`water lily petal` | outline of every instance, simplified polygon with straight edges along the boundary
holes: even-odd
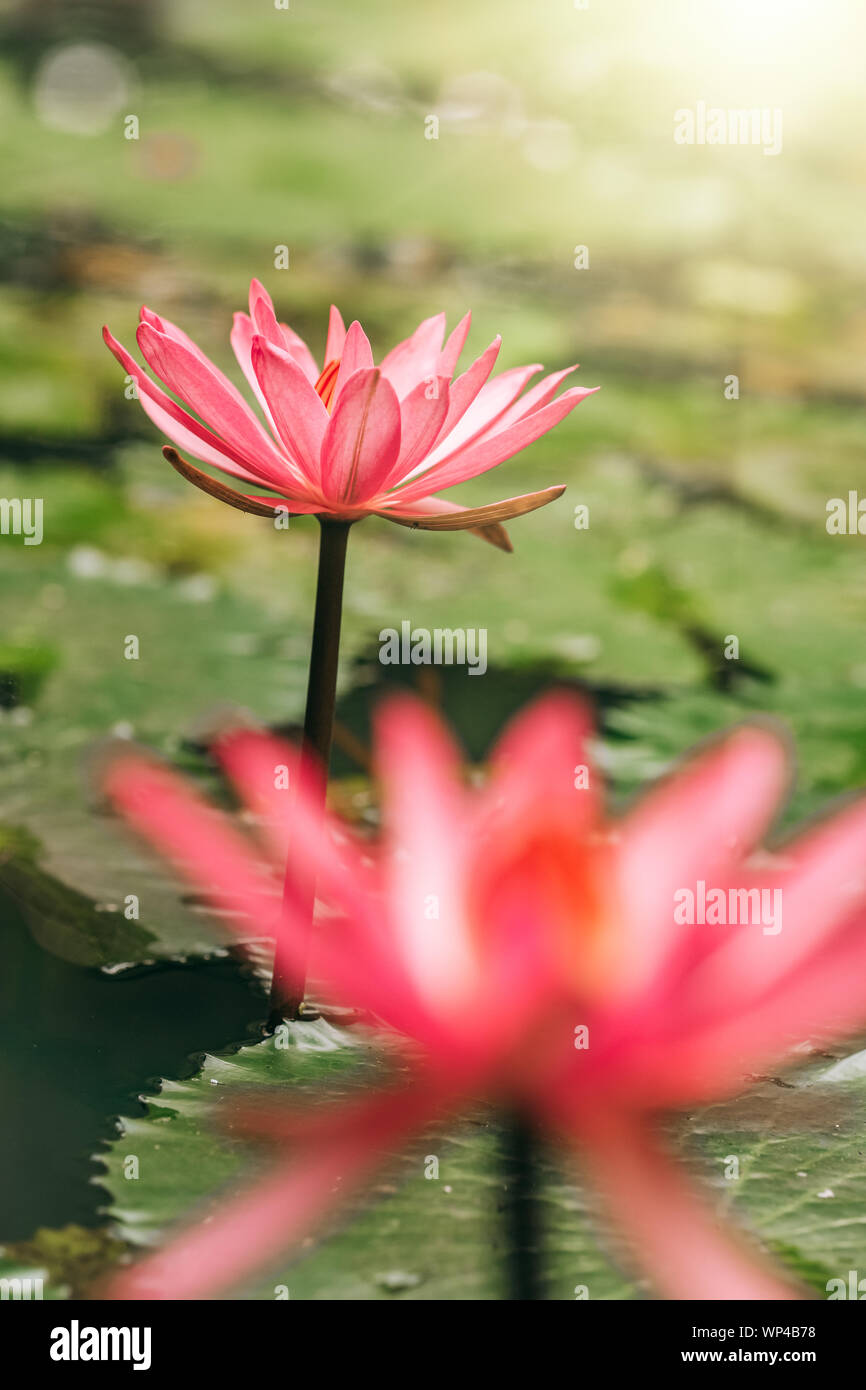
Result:
[[[692,758],[669,779],[653,789],[625,819],[620,829],[618,878],[624,917],[632,942],[627,971],[630,988],[639,988],[657,971],[676,943],[688,933],[698,946],[701,927],[683,927],[675,921],[676,893],[684,888],[694,892],[699,879],[711,886],[729,879],[732,864],[744,861],[769,825],[789,779],[786,746],[768,729],[755,726],[734,731],[700,756]]]
[[[445,326],[445,314],[440,313],[423,321],[409,338],[401,342],[388,352],[381,362],[380,369],[384,377],[390,382],[400,399],[409,393],[420,381],[434,377],[437,373]]]
[[[316,489],[321,487],[321,448],[330,417],[315,389],[297,363],[283,350],[257,335],[253,340],[251,351],[252,367],[267,401],[279,435],[298,462],[310,487]]]
[[[457,749],[439,721],[417,700],[393,697],[377,713],[376,765],[384,788],[383,817],[388,839],[387,874],[399,938],[395,945],[419,991],[439,1011],[452,1007],[463,1010],[478,986],[477,963],[465,918],[464,867],[464,832],[466,813],[458,778],[459,766]]]
[[[286,461],[253,413],[236,391],[228,390],[220,379],[220,375],[202,356],[143,322],[137,330],[137,339],[145,360],[172,391],[184,401],[242,456],[255,461],[255,472],[277,484],[286,480],[287,470]]]
[[[324,359],[324,365],[341,358],[346,336],[346,329],[341,315],[336,306],[330,305],[329,321]]]
[[[377,368],[355,371],[342,390],[324,434],[321,450],[322,488],[331,505],[361,503],[380,492],[399,455],[401,432],[400,408],[394,389]]]
[[[436,492],[484,473],[526,447],[554,427],[578,404],[594,391],[573,387],[542,408],[500,432],[493,433],[459,450],[445,462],[435,465],[403,490],[402,495],[407,502],[414,500],[426,491]]]
[[[394,507],[380,513],[395,519],[395,515],[411,520],[416,528],[434,531],[471,530],[494,523],[506,521],[538,509],[556,500],[565,490],[565,485],[559,485],[535,492],[472,508],[461,507],[453,503],[446,505],[444,499],[429,498],[420,500],[411,506]],[[430,512],[425,514],[424,503],[433,504],[439,501],[440,507],[431,506]]]
[[[437,437],[449,408],[450,395],[448,379],[439,377],[430,382],[419,383],[400,403],[401,421],[401,448],[391,476],[385,479],[383,491],[393,487],[425,457]]]
[[[320,510],[320,504],[284,496],[271,499],[239,493],[207,475],[184,459],[171,446],[163,446],[163,455],[176,471],[195,486],[222,502],[244,512],[272,518],[277,508],[287,508],[289,515],[314,513]]]
[[[243,453],[215,435],[173,400],[162,388],[157,385],[105,327],[103,331],[104,341],[126,372],[135,382],[142,408],[158,429],[178,446],[194,454],[198,459],[231,475],[261,485],[271,481],[269,477],[256,472],[254,463]]]
[[[385,505],[375,513],[385,519],[410,529],[429,529],[419,523],[427,519],[445,516],[458,518],[469,509],[460,505],[438,497],[426,497],[409,506]],[[514,550],[506,529],[499,523],[489,523],[479,527],[470,527],[471,533],[509,554]]]
[[[318,366],[305,341],[286,323],[278,323],[272,297],[260,281],[253,279],[250,286],[250,316],[255,331],[276,347],[284,349],[300,367],[309,382],[315,384],[319,374]]]
[[[346,334],[342,353],[331,400],[332,412],[339,395],[349,379],[357,370],[373,368],[373,353],[369,340],[358,322],[353,320]]]
[[[496,424],[524,389],[527,383],[540,369],[540,364],[532,364],[507,370],[487,381],[447,436],[443,437],[429,456],[427,462],[431,465],[439,464],[454,456],[456,452],[487,432]]]
[[[436,368],[436,374],[440,376],[452,377],[466,341],[471,324],[472,312],[467,312],[449,336],[441,352]]]

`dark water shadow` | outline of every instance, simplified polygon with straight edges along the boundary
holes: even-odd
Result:
[[[41,1226],[96,1225],[106,1195],[92,1182],[98,1171],[90,1160],[103,1139],[113,1134],[113,1116],[144,1113],[138,1095],[161,1077],[180,1079],[196,1070],[195,1049],[223,1051],[250,1036],[265,1012],[261,987],[239,960],[233,957],[142,965],[115,975],[69,963],[37,946],[13,899],[0,891],[0,1243],[25,1239]]]
[[[381,700],[392,693],[410,690],[436,707],[455,732],[471,761],[480,761],[487,757],[507,722],[534,699],[554,688],[568,690],[591,703],[602,729],[608,711],[636,703],[662,699],[661,688],[586,681],[575,676],[558,661],[535,661],[509,667],[490,664],[483,676],[472,677],[465,665],[422,666],[382,665],[378,659],[378,645],[372,640],[367,650],[356,658],[350,671],[349,684],[337,702],[334,746],[331,762],[332,776],[340,778],[369,770],[373,712]],[[290,737],[297,737],[298,728],[285,724],[276,731]]]

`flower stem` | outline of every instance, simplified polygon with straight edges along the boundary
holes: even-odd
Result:
[[[340,521],[319,517],[320,537],[316,599],[303,736],[304,749],[316,758],[323,774],[321,782],[323,808],[332,741],[341,626],[343,585],[348,534],[352,521]],[[271,987],[269,1029],[273,1030],[283,1019],[298,1019],[303,1004],[307,971],[295,960],[290,964],[277,948]],[[315,898],[315,881],[307,884],[307,899],[302,908],[303,917],[309,917],[308,934],[312,927]],[[286,868],[286,894],[288,889],[291,863]],[[304,943],[303,958],[307,955],[308,940]]]
[[[506,1236],[507,1284],[507,1298],[511,1301],[536,1301],[543,1298],[541,1273],[542,1235],[538,1197],[540,1182],[536,1159],[537,1147],[536,1133],[532,1123],[522,1112],[506,1116],[504,1131],[504,1160],[505,1192],[504,1215]]]

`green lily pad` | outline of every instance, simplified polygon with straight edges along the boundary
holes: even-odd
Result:
[[[829,1065],[824,1061],[812,1064],[798,1077],[767,1079],[732,1105],[714,1107],[704,1112],[691,1126],[696,1150],[703,1154],[703,1169],[718,1192],[719,1211],[746,1223],[791,1270],[820,1296],[826,1296],[830,1279],[847,1277],[852,1268],[866,1275],[866,1072],[861,1052]]]
[[[289,1266],[234,1292],[238,1297],[371,1300],[399,1297],[424,1300],[493,1299],[503,1296],[504,1237],[501,1216],[507,1179],[497,1116],[479,1107],[446,1134],[425,1134],[385,1165],[371,1185]],[[389,1068],[388,1052],[376,1038],[319,1022],[292,1026],[288,1047],[271,1038],[226,1058],[208,1056],[200,1074],[185,1083],[164,1083],[145,1117],[122,1120],[122,1132],[103,1157],[111,1203],[107,1211],[120,1235],[134,1245],[152,1245],[162,1240],[177,1218],[193,1208],[203,1219],[263,1165],[260,1155],[251,1165],[249,1148],[218,1128],[221,1108],[231,1101],[265,1093],[297,1107],[337,1098],[382,1079]],[[545,1180],[539,1206],[547,1234],[547,1285],[550,1298],[573,1298],[576,1285],[588,1286],[593,1297],[629,1297],[634,1290],[609,1264],[588,1233],[581,1196],[546,1154],[538,1160]]]
[[[0,826],[0,889],[14,901],[39,945],[48,952],[74,964],[88,966],[113,965],[120,961],[141,960],[153,951],[156,939],[135,920],[130,918],[116,905],[99,910],[89,898],[64,884],[40,867],[42,850],[37,838],[24,828]]]
[[[752,1233],[789,1273],[825,1298],[828,1280],[866,1266],[866,1122],[866,1067],[847,1073],[815,1061],[785,1081],[770,1079],[750,1088],[735,1102],[707,1109],[676,1125],[670,1140],[720,1216]],[[230,1292],[232,1297],[331,1300],[487,1300],[502,1297],[505,1238],[501,1216],[507,1178],[498,1115],[479,1106],[443,1134],[422,1136],[384,1168],[372,1184],[282,1268]],[[262,1160],[218,1128],[221,1110],[229,1101],[263,1092],[291,1108],[368,1083],[388,1064],[374,1041],[321,1023],[302,1025],[285,1051],[270,1039],[225,1058],[208,1056],[198,1077],[163,1086],[144,1117],[123,1121],[122,1133],[104,1156],[110,1216],[122,1236],[137,1247],[162,1242],[177,1219],[192,1211],[202,1219],[261,1170]],[[556,1154],[541,1151],[538,1206],[544,1230],[546,1298],[561,1300],[584,1296],[606,1299],[647,1296],[649,1288],[630,1279],[622,1239],[598,1214],[598,1201]],[[136,1181],[123,1176],[131,1156],[139,1161]]]

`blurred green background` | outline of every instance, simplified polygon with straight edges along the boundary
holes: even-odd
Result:
[[[623,797],[703,735],[758,710],[781,716],[798,740],[799,780],[790,818],[866,781],[866,582],[861,537],[826,534],[826,501],[865,487],[866,328],[862,58],[866,19],[856,0],[698,0],[508,3],[293,0],[285,11],[269,0],[8,0],[0,5],[2,170],[0,243],[0,497],[44,499],[43,544],[0,534],[0,820],[16,831],[1,856],[32,864],[109,913],[138,890],[149,941],[103,933],[58,907],[53,941],[81,929],[66,957],[81,961],[100,940],[107,960],[204,946],[212,928],[180,906],[169,879],[109,823],[85,775],[94,739],[134,736],[209,778],[201,747],[210,711],[229,702],[272,724],[291,725],[302,712],[317,536],[314,521],[294,521],[288,534],[219,506],[176,478],[99,334],[104,321],[130,347],[140,302],[180,323],[221,366],[235,372],[227,331],[254,275],[268,284],[281,315],[322,354],[329,302],[363,321],[379,357],[424,315],[473,309],[472,356],[502,332],[501,367],[538,359],[549,371],[580,360],[579,382],[603,389],[523,455],[450,495],[475,504],[565,481],[562,500],[510,527],[516,553],[507,557],[467,535],[413,533],[370,519],[351,539],[335,796],[344,811],[371,816],[365,777],[367,709],[387,673],[375,663],[376,635],[383,626],[486,627],[491,671],[480,681],[457,669],[428,682],[478,758],[508,712],[555,676],[583,684],[598,702],[604,730],[602,762]],[[782,109],[783,151],[675,144],[674,111],[697,104]],[[574,507],[589,506],[590,528],[575,530]],[[289,247],[289,269],[274,269],[275,247]],[[140,659],[123,658],[128,635],[139,637]],[[739,399],[724,396],[729,376],[739,377]],[[740,659],[723,655],[735,635]]]
[[[379,354],[431,312],[473,310],[472,355],[502,332],[502,364],[582,362],[579,381],[604,388],[525,454],[451,495],[479,503],[563,480],[569,489],[557,504],[511,526],[516,553],[505,557],[466,535],[422,535],[370,520],[351,537],[343,686],[382,626],[486,626],[492,673],[476,685],[460,672],[447,698],[476,756],[506,712],[554,670],[598,690],[610,739],[610,774],[628,790],[698,736],[758,707],[780,713],[798,734],[802,809],[866,779],[866,587],[860,537],[826,535],[825,501],[866,485],[862,437],[866,314],[863,284],[862,13],[854,2],[589,3],[366,4],[211,0],[16,0],[2,5],[3,214],[0,226],[0,495],[44,498],[44,543],[0,535],[2,818],[36,832],[58,874],[88,892],[109,891],[110,863],[86,821],[78,761],[93,737],[120,731],[173,752],[218,701],[241,702],[263,721],[292,722],[301,710],[314,570],[315,522],[298,521],[287,535],[195,494],[164,465],[157,438],[99,338],[103,321],[130,346],[141,301],[177,321],[229,371],[228,328],[254,274],[268,283],[281,313],[321,354],[329,302],[363,321]],[[784,149],[676,145],[673,112],[697,103],[783,109]],[[126,635],[139,636],[140,660],[123,659]],[[573,527],[575,505],[590,507],[589,530]],[[275,246],[289,246],[290,268],[274,270]],[[740,662],[723,658],[727,636],[739,638]],[[363,662],[356,678],[369,684],[383,673]],[[739,400],[724,397],[728,375],[739,376]],[[439,139],[426,140],[427,116],[439,116]]]

